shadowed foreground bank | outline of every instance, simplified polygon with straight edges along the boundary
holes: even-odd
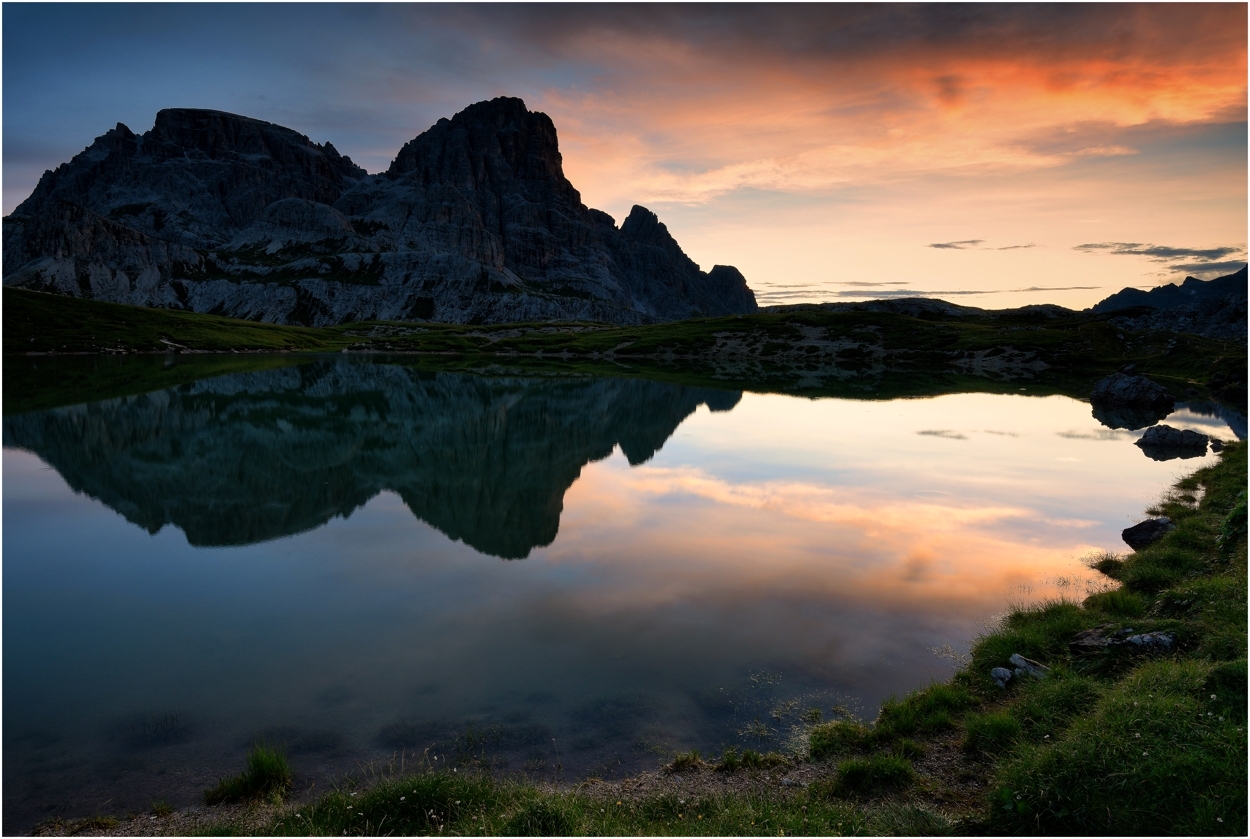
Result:
[[[312,801],[285,807],[266,802],[186,813],[48,823],[40,833],[407,835],[810,835],[992,833],[1184,835],[1245,835],[1246,829],[1246,443],[1226,447],[1219,462],[1183,479],[1149,512],[1170,517],[1177,528],[1155,544],[1127,556],[1104,555],[1091,560],[1114,584],[1080,602],[1062,600],[1013,611],[973,644],[971,658],[952,680],[885,703],[871,725],[836,710],[830,722],[814,709],[807,717],[805,744],[788,754],[673,755],[661,770],[618,782],[560,783],[559,770],[509,778],[491,777],[489,749],[458,755],[449,769],[445,756],[428,753],[375,768]],[[1001,689],[990,674],[1015,655],[1046,669],[1044,679],[1020,671]],[[1169,638],[1167,645],[1095,644],[1088,640],[1128,634]]]

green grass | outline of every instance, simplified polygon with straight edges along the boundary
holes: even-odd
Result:
[[[985,392],[1086,397],[1097,379],[1129,362],[1179,395],[1190,387],[1217,397],[1227,381],[1245,381],[1246,346],[1169,333],[1124,333],[1100,315],[1077,314],[1055,320],[1028,314],[996,313],[964,317],[916,318],[886,313],[809,310],[720,318],[705,318],[636,327],[550,323],[471,326],[429,323],[368,322],[317,329],[263,324],[201,314],[127,306],[13,289],[4,289],[4,354],[34,353],[292,352],[351,351],[405,354],[411,364],[436,369],[477,370],[488,364],[514,373],[637,376],[683,384],[813,396],[886,399],[956,392]],[[997,371],[969,364],[1012,357],[1034,365]]]
[[[840,720],[815,726],[809,734],[809,754],[812,759],[819,760],[840,756],[852,751],[859,750],[867,746],[869,731],[863,724],[847,720]]]
[[[271,828],[278,835],[518,835],[522,836],[667,835],[714,836],[839,835],[948,835],[953,831],[951,822],[930,808],[904,803],[889,803],[870,807],[815,792],[782,797],[746,794],[690,795],[670,793],[618,797],[612,793],[593,795],[595,789],[547,791],[522,782],[481,775],[458,776],[439,771],[388,779],[361,791],[342,789],[282,815]],[[866,785],[905,783],[909,766],[876,764]]]
[[[1206,686],[1215,666],[1198,660],[1148,662],[1110,689],[1063,734],[1044,744],[1025,747],[1022,753],[1000,769],[991,799],[991,824],[1005,832],[1215,835],[1246,833],[1246,742],[1244,726],[1217,706]]]
[[[698,770],[703,764],[698,750],[693,750],[686,752],[680,752],[675,755],[674,759],[669,765],[669,770],[674,772]]]
[[[346,342],[332,333],[300,327],[272,325],[202,314],[131,306],[5,288],[3,292],[4,312],[4,353],[102,353],[122,350],[134,352],[168,352],[177,349],[223,352],[234,350],[279,352],[340,349]]]
[[[911,763],[908,759],[895,755],[875,755],[865,758],[850,758],[838,763],[837,776],[831,781],[817,782],[809,792],[814,797],[863,797],[892,792],[911,786],[916,781],[916,775]]]
[[[1002,710],[972,715],[966,720],[963,747],[966,751],[977,753],[1003,753],[1010,749],[1021,735],[1022,727],[1018,719],[1010,711]]]
[[[791,762],[791,758],[777,752],[762,753],[748,749],[740,752],[735,748],[731,747],[725,749],[720,760],[713,767],[716,771],[727,772],[733,772],[742,769],[753,770],[774,768]]]
[[[878,744],[888,744],[900,738],[918,734],[929,735],[953,729],[955,725],[955,720],[964,710],[975,702],[975,696],[962,685],[943,683],[936,683],[901,700],[890,698],[882,704],[879,716],[872,728],[871,737]]]
[[[256,744],[248,754],[245,771],[239,775],[219,781],[217,785],[204,792],[205,801],[208,805],[258,799],[279,801],[286,796],[292,784],[292,774],[285,755],[280,751],[262,744]]]

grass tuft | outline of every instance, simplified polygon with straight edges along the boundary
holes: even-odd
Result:
[[[687,752],[680,752],[675,755],[674,759],[667,768],[670,772],[685,771],[696,771],[704,765],[698,750],[691,750]]]
[[[285,755],[281,751],[258,743],[249,751],[245,772],[232,778],[220,780],[216,786],[205,791],[205,802],[210,805],[221,803],[260,799],[279,801],[289,792],[292,782],[292,775]]]
[[[965,736],[962,744],[965,751],[981,753],[996,756],[1009,750],[1022,734],[1022,725],[1010,711],[1003,710],[969,716],[965,723]]]
[[[838,765],[838,773],[829,790],[834,796],[862,796],[894,791],[911,785],[915,780],[915,773],[911,763],[904,758],[890,755],[875,755],[870,757],[848,759]]]

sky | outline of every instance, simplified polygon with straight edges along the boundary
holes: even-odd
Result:
[[[653,209],[699,266],[735,264],[764,304],[924,295],[989,308],[1050,302],[1081,309],[1120,289],[1219,276],[1245,264],[1247,236],[1247,6],[1243,4],[888,5],[80,4],[5,3],[3,7],[3,208],[6,215],[30,193],[42,172],[66,161],[119,121],[142,133],[164,107],[214,108],[279,123],[335,147],[372,173],[385,169],[404,142],[474,102],[508,94],[551,116],[559,134],[565,172],[587,204],[623,220],[635,203]]]

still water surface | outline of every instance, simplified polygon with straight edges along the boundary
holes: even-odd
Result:
[[[301,783],[322,787],[367,761],[424,751],[542,777],[616,776],[653,765],[673,749],[784,748],[808,708],[846,708],[869,717],[882,699],[949,676],[955,663],[933,652],[947,645],[958,650],[1008,604],[1083,594],[1098,584],[1079,559],[1093,550],[1125,550],[1118,535],[1174,480],[1212,457],[1155,462],[1131,444],[1141,433],[1103,428],[1083,402],[1067,398],[968,394],[890,401],[815,400],[684,387],[634,379],[493,378],[429,373],[360,360],[321,360],[265,372],[223,376],[155,393],[11,417],[4,420],[4,829],[22,832],[44,818],[144,810],[156,798],[189,805],[219,776],[239,770],[248,745],[261,738],[285,746]],[[1229,439],[1244,434],[1244,419],[1222,420],[1197,408],[1179,410],[1167,422]]]

